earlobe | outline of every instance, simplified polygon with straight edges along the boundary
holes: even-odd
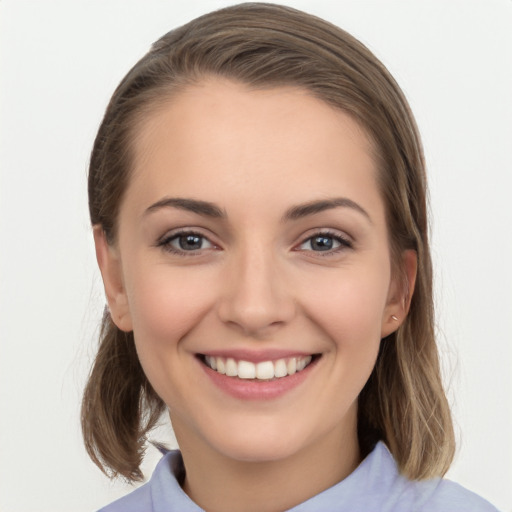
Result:
[[[390,288],[390,293],[382,321],[381,338],[385,338],[398,329],[404,321],[409,311],[411,301],[414,291],[417,272],[417,253],[413,250],[405,250],[402,256],[403,260],[402,265],[403,272],[394,278],[393,282]]]
[[[95,225],[93,230],[97,262],[101,273],[107,300],[112,320],[119,329],[128,332],[132,330],[132,325],[127,296],[122,276],[121,262],[117,250],[110,244],[107,241],[105,233],[100,225]]]

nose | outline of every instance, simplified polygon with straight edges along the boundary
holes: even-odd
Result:
[[[291,321],[296,313],[296,306],[290,281],[287,277],[283,264],[279,265],[276,257],[268,250],[256,250],[252,249],[231,258],[221,296],[218,302],[218,315],[223,322],[241,331],[244,335],[259,338],[264,338]]]

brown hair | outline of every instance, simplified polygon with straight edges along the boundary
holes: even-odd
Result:
[[[450,412],[442,384],[434,330],[431,262],[428,239],[425,168],[421,145],[415,122],[403,94],[387,70],[365,46],[344,31],[327,22],[291,8],[268,4],[249,3],[226,8],[203,16],[163,36],[123,79],[111,99],[94,143],[89,170],[89,205],[92,224],[101,226],[109,243],[115,243],[118,210],[130,178],[133,144],[139,123],[176,90],[210,76],[220,76],[259,88],[293,85],[307,90],[317,98],[351,115],[363,127],[375,146],[379,169],[379,185],[385,203],[394,270],[404,276],[401,255],[405,249],[415,249],[418,260],[417,280],[408,315],[399,329],[382,342],[376,365],[359,398],[358,433],[363,454],[368,453],[379,439],[385,441],[404,475],[414,480],[443,475],[450,465],[454,451],[454,438]],[[133,333],[124,333],[115,326],[107,310],[103,318],[99,348],[84,395],[82,407],[82,429],[88,453],[101,470],[133,480],[142,478],[140,469],[147,433],[156,423],[165,406],[145,377],[135,351]]]

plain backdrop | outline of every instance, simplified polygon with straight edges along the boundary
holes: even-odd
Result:
[[[0,130],[0,510],[4,512],[92,511],[131,490],[124,482],[110,483],[87,458],[80,438],[79,405],[82,389],[96,347],[97,327],[104,301],[87,215],[86,176],[89,151],[107,101],[120,79],[158,36],[200,14],[231,3],[218,0],[165,1],[161,0],[0,0]],[[437,324],[445,378],[455,417],[459,449],[449,477],[480,493],[504,511],[512,511],[512,199],[512,0],[292,0],[282,2],[317,14],[348,30],[370,47],[389,68],[408,96],[423,136],[430,178],[432,221],[432,244],[436,275]],[[149,476],[159,454],[150,448],[144,468]],[[161,440],[170,434],[164,427],[154,435]]]

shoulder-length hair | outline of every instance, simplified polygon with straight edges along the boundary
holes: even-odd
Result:
[[[442,384],[434,330],[431,259],[428,240],[425,165],[418,131],[406,99],[387,69],[365,46],[343,30],[314,16],[286,7],[271,4],[247,3],[210,13],[170,32],[154,43],[149,52],[129,71],[116,90],[109,104],[95,140],[90,162],[88,189],[91,223],[102,228],[109,243],[115,243],[119,207],[130,178],[134,140],[140,123],[178,90],[210,76],[224,77],[257,88],[296,86],[349,115],[359,123],[373,143],[378,169],[378,184],[385,204],[393,269],[407,286],[401,255],[407,249],[416,250],[418,265],[416,283],[408,315],[398,330],[382,341],[375,368],[359,397],[358,412],[358,434],[362,453],[367,454],[380,439],[387,444],[403,474],[412,479],[421,479],[444,474],[450,465],[454,451],[454,438],[450,412]],[[86,448],[93,461],[105,472],[113,476],[121,475],[131,480],[142,479],[140,465],[148,432],[154,427],[165,407],[146,378],[136,355],[133,334],[118,330],[106,309],[102,323],[99,348],[84,394],[82,408],[82,427]]]

